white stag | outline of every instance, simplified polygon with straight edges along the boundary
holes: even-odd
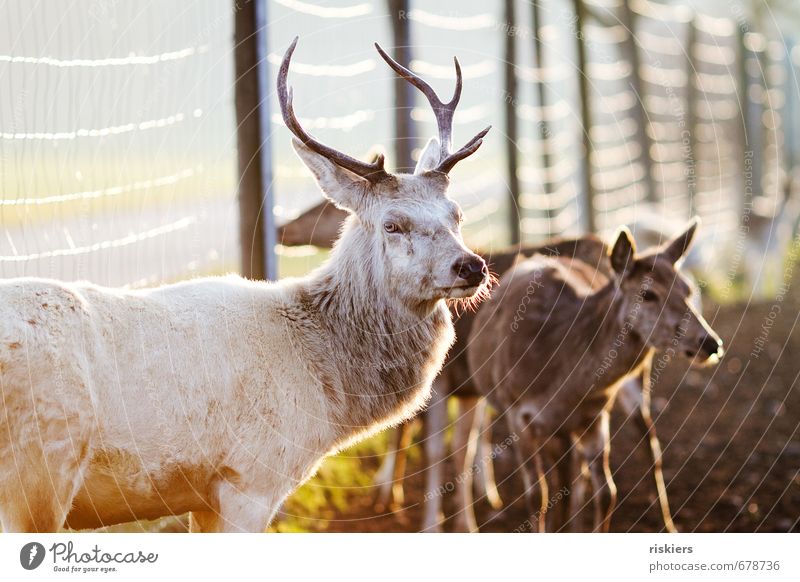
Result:
[[[417,412],[425,402],[454,335],[445,300],[473,297],[485,289],[489,278],[484,261],[465,247],[460,234],[460,207],[447,197],[448,173],[457,162],[477,151],[488,128],[459,150],[451,151],[452,118],[462,89],[459,65],[454,99],[444,105],[427,85],[378,50],[395,70],[425,92],[436,114],[439,137],[429,142],[413,175],[393,175],[384,170],[382,157],[366,164],[320,143],[300,127],[286,81],[296,38],[283,59],[278,80],[281,109],[298,154],[314,175],[324,194],[351,214],[328,262],[307,277],[271,283],[244,280],[235,276],[199,279],[147,290],[125,291],[32,278],[6,280],[0,284],[0,516],[5,531],[47,532],[63,527],[86,528],[193,511],[192,526],[201,531],[263,531],[287,496],[313,473],[325,456]]]

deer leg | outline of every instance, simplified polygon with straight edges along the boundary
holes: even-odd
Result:
[[[426,456],[425,479],[425,494],[423,500],[424,516],[421,530],[425,532],[441,532],[443,519],[442,504],[442,499],[445,489],[443,482],[443,471],[447,451],[445,441],[445,432],[447,425],[447,404],[448,386],[446,380],[440,377],[435,380],[433,385],[431,402],[422,415],[424,430],[424,448]]]
[[[494,510],[498,510],[503,507],[503,503],[498,491],[494,472],[491,421],[491,415],[488,406],[484,406],[483,423],[482,422],[483,429],[479,431],[476,453],[478,472],[478,478],[476,482],[476,487],[479,497],[485,497]]]
[[[83,479],[89,460],[89,441],[67,420],[51,419],[49,425],[38,423],[38,439],[24,439],[21,427],[6,424],[4,433],[15,438],[0,444],[0,458],[3,462],[0,466],[0,523],[5,533],[55,533],[64,526],[76,496],[83,485]],[[6,419],[13,410],[9,407],[4,411]],[[0,395],[0,414],[3,414],[3,399]]]
[[[548,531],[555,532],[561,531],[567,524],[571,517],[568,505],[569,500],[567,498],[573,487],[573,482],[578,474],[574,467],[574,453],[571,438],[567,436],[558,436],[552,438],[548,447],[553,455],[550,464],[553,468],[551,472],[552,478],[552,485],[548,502]]]
[[[588,466],[585,460],[585,454],[583,446],[577,436],[573,434],[570,437],[572,447],[570,454],[571,471],[573,479],[569,493],[569,498],[566,504],[566,517],[565,522],[570,532],[583,532],[583,511],[586,498],[587,486],[590,478]]]
[[[262,533],[272,520],[284,498],[278,498],[274,495],[267,492],[251,489],[244,489],[227,480],[221,480],[216,484],[215,492],[218,508],[218,514],[217,519],[212,519],[207,512],[198,512],[199,524],[204,531],[213,532]]]
[[[619,392],[618,398],[627,416],[635,415],[635,424],[640,434],[639,445],[644,447],[647,442],[647,454],[649,455],[663,521],[666,529],[670,534],[678,532],[672,519],[662,468],[662,453],[660,444],[651,415],[650,367],[651,359],[647,358],[644,363],[638,375],[632,377],[623,383]]]
[[[378,491],[374,506],[376,510],[382,511],[387,507],[394,511],[402,507],[404,503],[404,493],[403,484],[407,459],[407,450],[411,443],[413,427],[411,420],[391,430],[387,452],[382,463],[375,476],[375,485]]]
[[[413,434],[413,420],[403,424],[399,429],[399,438],[393,474],[392,495],[392,503],[394,508],[401,508],[404,504],[404,491],[403,484],[405,476],[407,462],[408,450],[411,445]]]
[[[382,511],[391,504],[393,489],[393,479],[396,462],[399,449],[400,431],[400,427],[395,427],[389,430],[389,435],[387,441],[387,450],[383,457],[381,464],[375,474],[373,480],[377,493],[374,504],[375,511]]]
[[[663,467],[662,454],[660,442],[657,436],[655,426],[652,420],[649,404],[645,405],[643,404],[639,411],[638,423],[643,434],[649,444],[649,449],[652,459],[652,467],[653,475],[656,486],[662,516],[666,530],[670,533],[678,533],[672,518],[662,467]]]
[[[458,532],[477,532],[478,528],[474,512],[474,505],[472,496],[475,454],[485,405],[485,399],[473,397],[467,398],[458,398],[459,410],[454,429],[452,447],[458,472],[455,482],[457,508],[455,517],[454,530]]]
[[[652,469],[662,515],[666,530],[670,533],[677,533],[672,517],[663,475],[663,466],[661,445],[656,433],[656,429],[651,417],[651,392],[650,375],[652,360],[652,355],[643,363],[637,383],[631,385],[638,384],[640,397],[638,412],[637,423],[642,434],[641,443],[645,438],[649,444],[649,449],[652,460]]]
[[[594,531],[609,532],[611,517],[616,504],[616,497],[617,491],[609,465],[610,446],[609,412],[604,410],[599,417],[588,430],[585,440],[585,454],[594,491],[593,501],[595,510],[594,525]]]
[[[211,510],[207,510],[205,511],[194,511],[190,513],[189,524],[189,531],[192,533],[211,533],[220,531],[221,527],[220,522],[220,516],[218,512]]]
[[[541,451],[536,450],[533,454],[533,461],[536,472],[539,492],[540,492],[540,503],[536,522],[539,534],[547,532],[546,525],[546,520],[549,507],[549,489],[546,477],[546,472],[543,463]]]
[[[511,434],[519,436],[518,442],[512,447],[517,462],[518,470],[521,472],[524,486],[524,497],[529,516],[527,523],[530,527],[531,531],[543,533],[546,531],[546,520],[548,496],[548,487],[541,453],[539,440],[536,436],[534,428],[523,427],[517,426],[514,420],[515,414],[509,414],[507,417]],[[537,504],[536,494],[537,489],[540,496]],[[531,474],[536,476],[535,482]]]

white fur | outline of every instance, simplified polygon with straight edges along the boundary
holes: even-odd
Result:
[[[471,254],[462,244],[455,204],[445,197],[447,178],[440,175],[398,176],[389,183],[374,187],[296,143],[299,154],[316,176],[325,193],[353,213],[329,261],[309,277],[272,283],[252,282],[234,276],[194,280],[143,291],[125,291],[39,279],[17,279],[0,282],[0,518],[6,531],[52,531],[65,524],[81,528],[192,511],[200,529],[220,531],[262,531],[286,497],[315,471],[322,459],[345,445],[414,414],[424,404],[454,336],[444,298],[468,295],[452,272],[453,260]],[[382,227],[388,213],[400,213],[409,220],[407,235],[388,234]]]

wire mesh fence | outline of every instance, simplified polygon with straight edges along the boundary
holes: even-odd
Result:
[[[99,0],[75,2],[59,6],[11,0],[2,3],[0,25],[0,220],[4,228],[0,243],[0,276],[36,275],[68,280],[85,279],[108,285],[145,285],[182,278],[193,273],[209,272],[237,265],[236,224],[228,219],[235,200],[235,126],[232,119],[231,7],[212,2],[172,3],[127,3]]]
[[[746,267],[749,245],[775,250],[787,244],[782,222],[791,222],[793,171],[798,155],[798,50],[791,39],[768,37],[753,31],[744,18],[715,18],[686,8],[647,0],[616,2],[556,0],[547,3],[469,1],[436,5],[411,1],[399,18],[411,35],[411,69],[428,79],[443,96],[453,91],[452,55],[461,60],[466,90],[456,118],[456,140],[493,123],[496,129],[474,161],[455,171],[452,194],[465,209],[467,237],[479,248],[507,243],[518,232],[524,242],[594,229],[605,235],[619,226],[654,219],[675,223],[699,213],[714,247],[734,249],[712,266],[722,272]],[[106,0],[82,0],[60,8],[6,0],[0,25],[0,222],[0,274],[82,278],[113,285],[141,285],[234,268],[238,262],[232,20],[236,5],[206,1],[129,4]],[[309,3],[296,0],[270,0],[267,32],[269,61],[274,69],[295,33],[304,36],[291,70],[297,110],[306,127],[328,143],[361,156],[380,143],[390,151],[393,137],[393,74],[378,58],[371,43],[392,47],[390,6],[384,2]],[[276,219],[285,223],[321,199],[292,150],[275,104],[267,138],[272,142]],[[435,130],[432,112],[418,100],[411,113],[416,154]],[[278,246],[283,259],[312,250],[294,251]]]

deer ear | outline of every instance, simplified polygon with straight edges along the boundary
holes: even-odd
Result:
[[[440,145],[438,139],[434,137],[429,140],[422,153],[415,167],[414,174],[417,175],[430,171],[436,168],[439,162],[440,150]]]
[[[291,142],[297,154],[314,176],[325,197],[331,200],[337,207],[354,212],[357,212],[362,205],[369,183],[355,174],[335,164],[325,157],[313,151],[294,137]]]
[[[700,222],[699,217],[695,216],[692,219],[686,230],[664,245],[664,250],[660,253],[674,264],[684,257],[690,248]]]
[[[635,258],[636,249],[634,240],[628,228],[623,226],[620,231],[615,243],[611,251],[610,259],[613,270],[620,276],[624,275],[633,265]]]

